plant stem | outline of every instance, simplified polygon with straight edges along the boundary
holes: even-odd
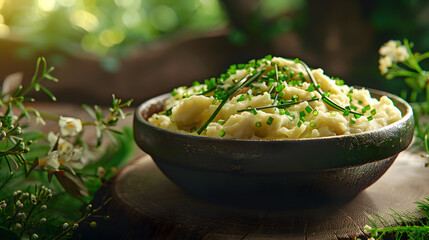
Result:
[[[99,211],[110,202],[112,198],[109,198],[99,207],[88,213],[83,217],[74,223],[77,224],[78,224],[92,216],[95,213]],[[51,240],[57,240],[59,239],[71,231],[72,231],[73,227],[73,225],[72,225],[55,237]]]

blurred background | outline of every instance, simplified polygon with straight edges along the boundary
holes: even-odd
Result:
[[[407,86],[400,80],[385,80],[378,72],[378,48],[385,42],[391,39],[401,40],[406,38],[415,43],[414,51],[429,51],[429,0],[324,0],[164,0],[0,0],[0,79],[17,71],[24,72],[25,81],[30,81],[37,57],[44,56],[56,69],[53,74],[60,79],[60,83],[50,83],[46,84],[61,102],[97,104],[109,104],[112,92],[122,99],[134,98],[135,105],[148,98],[170,91],[174,87],[220,75],[233,63],[241,63],[270,54],[290,58],[300,58],[310,66],[324,68],[326,75],[343,78],[348,85],[360,85],[397,93]]]

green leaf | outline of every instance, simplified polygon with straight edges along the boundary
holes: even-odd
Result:
[[[83,109],[87,111],[87,112],[90,116],[92,119],[96,120],[96,115],[93,109],[87,105],[85,104],[83,104],[82,107]]]
[[[13,231],[8,229],[1,226],[0,227],[0,239],[9,240],[20,240],[19,236],[14,232]]]
[[[54,172],[54,175],[63,188],[71,195],[76,198],[80,200],[85,196],[86,197],[89,195],[88,190],[86,186],[79,176],[71,174],[72,173],[66,172]]]
[[[56,98],[48,89],[41,85],[39,85],[42,90],[50,97],[52,101],[56,101]]]

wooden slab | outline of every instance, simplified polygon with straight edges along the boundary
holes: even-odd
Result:
[[[429,169],[423,167],[424,160],[416,154],[405,152],[400,154],[397,160],[384,176],[372,186],[347,203],[308,209],[284,210],[253,210],[236,208],[215,204],[189,196],[162,174],[151,160],[150,156],[146,155],[124,167],[112,184],[110,194],[113,198],[108,211],[113,222],[111,226],[122,227],[122,233],[116,231],[114,236],[118,238],[181,239],[327,239],[352,239],[356,236],[363,236],[363,226],[371,224],[366,214],[373,214],[377,213],[394,225],[394,221],[390,216],[393,212],[389,209],[393,209],[402,214],[419,214],[416,210],[415,201],[421,201],[425,197],[429,196]]]

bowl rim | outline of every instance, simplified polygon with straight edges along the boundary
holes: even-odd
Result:
[[[141,103],[136,109],[134,114],[134,118],[143,124],[158,131],[185,137],[191,139],[205,141],[224,141],[225,143],[232,142],[250,142],[254,143],[259,142],[308,142],[325,140],[329,140],[349,138],[354,138],[373,134],[381,131],[385,131],[398,125],[405,124],[411,118],[413,118],[413,110],[409,103],[400,97],[390,93],[379,90],[357,86],[352,87],[356,89],[364,89],[368,90],[373,98],[372,94],[379,95],[378,99],[382,96],[386,96],[391,99],[396,107],[398,107],[396,102],[404,106],[406,111],[406,113],[397,121],[381,128],[360,133],[356,133],[345,135],[326,136],[320,137],[308,138],[286,139],[245,139],[223,138],[212,137],[172,131],[151,124],[142,116],[142,112],[150,106],[154,105],[156,103],[161,99],[165,99],[172,94],[170,93],[165,93],[149,99]]]

